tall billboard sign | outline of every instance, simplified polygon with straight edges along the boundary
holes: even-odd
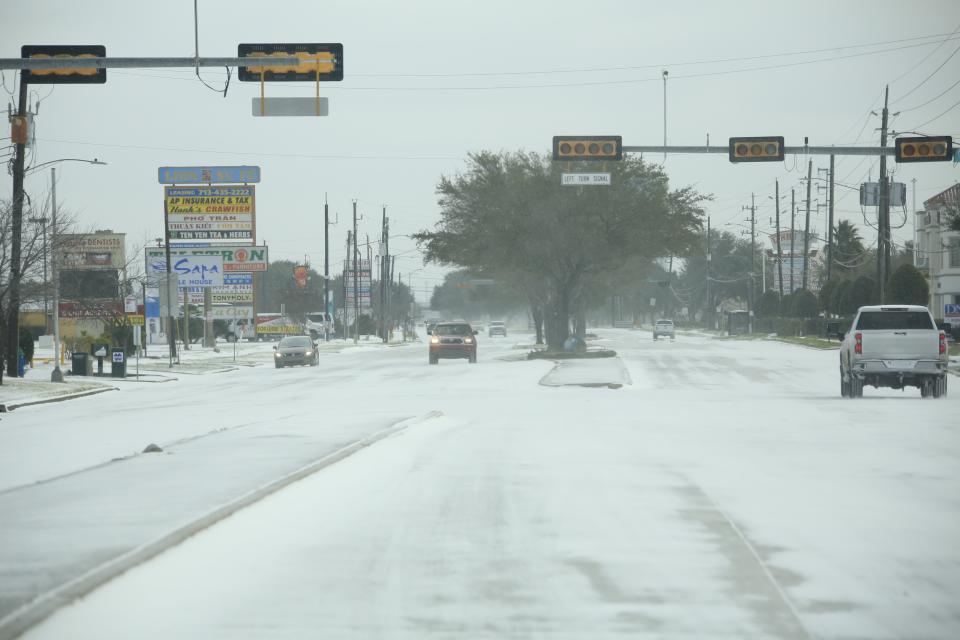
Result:
[[[232,185],[228,186],[194,186],[190,187],[168,186],[164,190],[169,236],[172,240],[204,240],[219,241],[252,240],[255,226],[255,187],[251,185]]]

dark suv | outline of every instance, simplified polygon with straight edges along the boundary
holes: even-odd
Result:
[[[477,332],[466,322],[440,322],[434,327],[430,336],[429,351],[429,364],[438,364],[439,358],[466,358],[471,363],[477,363],[477,343],[476,338]]]

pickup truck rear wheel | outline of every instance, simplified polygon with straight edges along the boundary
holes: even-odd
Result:
[[[849,385],[849,396],[851,399],[862,398],[863,394],[863,380],[855,376],[851,375]]]
[[[946,387],[947,383],[946,380],[946,376],[938,376],[932,384],[932,395],[934,398],[938,398],[946,396]]]
[[[843,375],[842,368],[841,370],[840,377],[841,397],[845,398],[848,397],[850,392],[849,385],[845,380]]]

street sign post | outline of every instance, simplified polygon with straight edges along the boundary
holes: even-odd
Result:
[[[611,186],[611,173],[563,173],[561,176],[561,184],[567,186]]]
[[[329,98],[285,97],[278,97],[261,99],[254,97],[251,101],[252,115],[256,117],[274,117],[329,116]]]

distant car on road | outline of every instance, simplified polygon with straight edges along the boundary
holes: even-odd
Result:
[[[301,365],[315,366],[319,364],[319,358],[316,345],[309,336],[284,336],[274,348],[274,359],[276,368],[281,368],[286,366]]]
[[[507,336],[507,330],[504,321],[490,321],[488,329],[488,336],[491,337],[498,335],[505,337]]]
[[[673,321],[667,319],[656,320],[653,331],[653,339],[656,340],[661,336],[668,337],[671,339],[675,339],[675,327]]]
[[[948,360],[946,334],[943,330],[938,329],[928,309],[922,306],[907,305],[860,306],[848,333],[837,335],[841,338],[840,359],[841,393],[843,397],[862,398],[864,385],[902,389],[908,386],[919,387],[922,398],[947,396],[947,372]]]
[[[430,336],[429,351],[429,364],[437,364],[440,358],[466,358],[471,363],[477,363],[477,345],[476,336],[478,332],[467,322],[440,322],[435,326]]]

